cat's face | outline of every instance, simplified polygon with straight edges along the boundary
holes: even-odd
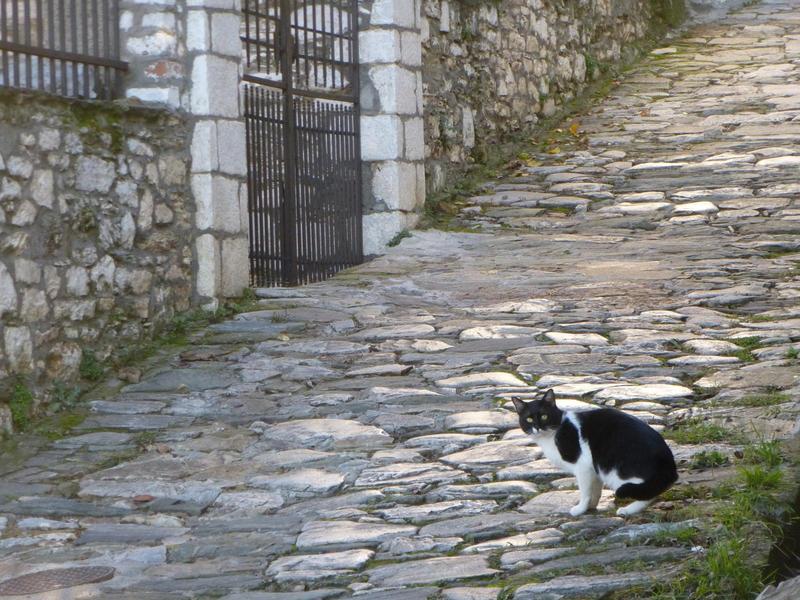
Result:
[[[537,436],[555,430],[560,426],[562,419],[562,411],[556,406],[554,393],[552,389],[546,391],[540,398],[529,402],[525,402],[519,398],[511,398],[519,416],[520,427],[526,434]]]

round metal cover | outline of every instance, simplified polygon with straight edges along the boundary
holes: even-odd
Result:
[[[18,596],[41,593],[59,589],[73,587],[110,580],[115,575],[115,569],[111,567],[101,566],[85,567],[47,570],[28,574],[0,582],[0,597],[11,596]]]

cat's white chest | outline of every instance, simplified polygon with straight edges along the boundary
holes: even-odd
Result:
[[[563,460],[555,442],[555,435],[547,435],[533,438],[535,442],[541,448],[544,456],[546,458],[556,467],[570,473],[574,473],[577,465]]]

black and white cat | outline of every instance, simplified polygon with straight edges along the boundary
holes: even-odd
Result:
[[[600,500],[603,484],[613,490],[617,498],[635,500],[628,505],[617,510],[617,515],[628,516],[641,512],[658,496],[674,484],[678,476],[673,454],[661,435],[641,420],[615,409],[603,408],[584,411],[562,411],[556,405],[556,398],[552,389],[545,392],[541,398],[530,402],[512,398],[519,417],[520,426],[541,448],[545,456],[553,465],[575,475],[580,493],[580,502],[569,511],[572,516],[577,516],[597,507]]]

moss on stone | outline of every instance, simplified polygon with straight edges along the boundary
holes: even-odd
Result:
[[[685,20],[687,16],[687,9],[685,0],[650,0],[653,7],[653,14],[668,27],[676,27],[682,24]]]
[[[12,416],[12,420],[15,430],[20,431],[24,431],[29,426],[31,414],[34,402],[34,397],[32,393],[23,382],[18,382],[14,385],[9,402],[9,407]]]

